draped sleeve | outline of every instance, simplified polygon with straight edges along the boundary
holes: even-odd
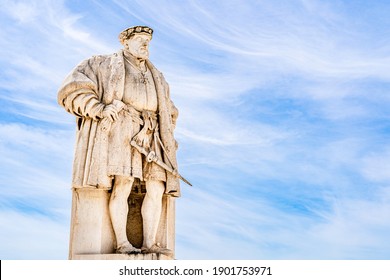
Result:
[[[99,62],[95,56],[91,58],[83,61],[71,71],[65,79],[60,88],[58,94],[58,103],[66,109],[70,113],[80,118],[90,118],[96,120],[102,119],[102,112],[105,106],[101,101],[101,97],[98,90],[99,84],[98,66]]]

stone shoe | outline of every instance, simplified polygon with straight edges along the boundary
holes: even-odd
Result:
[[[141,248],[141,252],[144,254],[152,253],[159,254],[163,254],[167,256],[173,256],[173,251],[169,249],[165,248],[161,248],[158,243],[149,248],[143,247]]]
[[[116,253],[121,254],[134,254],[141,253],[141,249],[136,248],[133,246],[128,242],[117,247],[116,252]]]

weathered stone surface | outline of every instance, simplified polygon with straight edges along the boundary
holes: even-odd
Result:
[[[82,254],[78,255],[74,255],[74,260],[173,260],[173,258],[171,257],[166,256],[162,254]]]
[[[170,98],[168,85],[163,76],[148,59],[149,55],[148,47],[153,33],[151,27],[137,26],[124,30],[119,36],[124,49],[111,55],[99,55],[83,61],[66,77],[58,93],[58,103],[77,118],[77,132],[72,184],[73,189],[72,214],[69,259],[106,258],[115,254],[119,258],[131,259],[154,258],[174,258],[175,226],[175,197],[180,196],[179,179],[176,158],[177,143],[173,135],[178,111]]]

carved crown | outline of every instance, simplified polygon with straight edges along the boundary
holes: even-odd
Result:
[[[148,35],[152,36],[153,32],[153,29],[149,28],[151,27],[143,26],[133,26],[135,27],[131,27],[124,30],[119,34],[119,40],[123,46],[125,40],[129,39],[129,38],[135,34],[140,33],[150,34]]]

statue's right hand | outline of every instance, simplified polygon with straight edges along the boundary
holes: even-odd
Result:
[[[110,121],[112,122],[117,120],[118,118],[118,110],[115,105],[111,104],[105,106],[102,113],[104,118],[106,118]]]

